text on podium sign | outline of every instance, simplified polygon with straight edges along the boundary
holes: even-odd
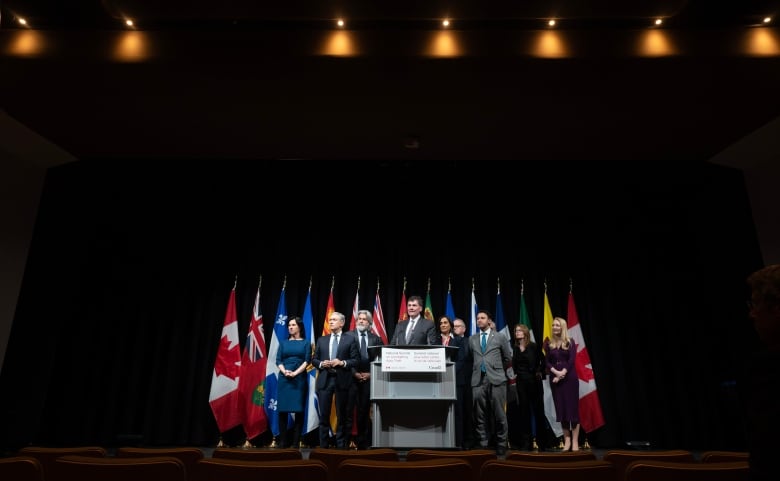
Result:
[[[382,351],[382,372],[445,372],[446,368],[445,349],[404,349],[384,348]]]

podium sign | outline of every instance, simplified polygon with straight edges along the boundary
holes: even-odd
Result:
[[[455,435],[454,404],[456,400],[456,388],[454,362],[446,360],[446,354],[458,349],[441,346],[377,346],[379,352],[371,366],[371,400],[374,411],[372,435],[372,446],[377,447],[406,448],[455,448]]]
[[[446,372],[446,366],[445,349],[399,349],[386,347],[382,351],[382,362],[381,367],[383,372]]]

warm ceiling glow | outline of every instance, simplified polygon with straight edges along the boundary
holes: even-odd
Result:
[[[438,31],[440,32],[435,32],[429,46],[427,54],[436,57],[456,57],[462,55],[463,53],[458,40],[457,33],[452,31]]]
[[[45,39],[40,33],[33,30],[23,30],[17,32],[15,36],[8,46],[8,53],[12,55],[23,56],[32,56],[37,55],[43,52]]]
[[[663,30],[649,30],[642,33],[640,36],[636,54],[642,56],[653,57],[673,55],[677,53],[671,41],[670,34]]]
[[[772,20],[772,18],[768,16],[763,19],[763,23],[767,24],[771,22]]]
[[[17,19],[19,24],[25,26],[27,26],[27,22],[26,19],[20,17],[20,18]]]
[[[564,40],[562,32],[549,30],[547,31],[539,31],[534,45],[532,48],[532,54],[539,57],[550,58],[561,58],[566,57],[570,54]]]
[[[341,30],[335,31],[327,32],[322,51],[322,55],[343,56],[354,56],[358,54],[356,46],[355,38],[352,32]]]
[[[134,23],[132,19],[127,19],[126,18],[125,23],[128,27],[133,27],[134,25]]]
[[[119,41],[114,51],[114,59],[121,61],[126,61],[130,62],[146,60],[150,55],[148,43],[144,33],[136,31],[127,31],[119,34]]]
[[[663,19],[659,18],[657,18],[654,22],[655,25],[658,26],[659,26],[663,24]]]
[[[450,21],[448,19],[444,19],[442,22],[442,26],[446,28],[450,26]]]
[[[746,53],[750,55],[761,56],[773,56],[780,55],[780,40],[774,29],[749,29],[747,33]]]
[[[345,23],[343,19],[338,19],[337,22],[336,21],[338,27],[344,27]]]
[[[552,19],[550,19],[547,23],[549,27],[554,27],[556,24],[556,20]]]

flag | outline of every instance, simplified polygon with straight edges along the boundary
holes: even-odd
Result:
[[[389,342],[385,326],[379,293],[378,288],[375,297],[375,302],[373,312],[373,321],[372,332],[380,337],[386,346]]]
[[[575,367],[579,380],[579,409],[581,426],[587,433],[602,427],[605,423],[597,391],[595,377],[580,325],[572,292],[570,290],[568,300],[568,310],[567,315],[569,336],[577,343],[577,351],[575,361]]]
[[[527,309],[524,296],[524,293],[521,292],[520,303],[520,310],[519,323],[527,326],[529,330],[530,336],[530,340],[535,343],[535,338],[533,330],[531,326],[530,318]]]
[[[451,292],[451,288],[448,288],[448,292],[447,294],[445,312],[446,316],[450,319],[451,323],[454,320],[455,316],[455,312],[452,300]]]
[[[476,301],[475,293],[474,288],[472,288],[471,303],[471,311],[470,328],[469,335],[473,335],[473,334],[477,333],[476,314],[477,316],[478,307]]]
[[[405,286],[402,292],[402,296],[400,301],[400,305],[398,319],[399,321],[404,320],[408,320],[408,314],[406,309],[406,305],[407,303],[406,299]]]
[[[308,386],[307,401],[304,412],[304,423],[303,421],[304,434],[308,433],[319,427],[319,409],[317,401],[316,388],[316,379],[317,371],[311,363],[307,367],[307,374]],[[311,304],[311,288],[309,288],[302,319],[305,333],[309,341],[312,354],[315,347],[315,338],[313,326],[313,316]]]
[[[357,314],[359,309],[359,281],[358,286],[353,304],[352,315],[350,322],[349,329],[351,331],[355,331],[356,327]]]
[[[258,286],[253,310],[245,343],[241,367],[241,375],[239,381],[239,390],[241,394],[244,411],[243,416],[243,424],[247,440],[255,438],[268,429],[267,417],[265,411],[265,382],[267,365],[266,346],[263,329],[263,318],[260,308],[260,286]]]
[[[273,362],[268,362],[266,369],[265,405],[268,422],[274,436],[278,436],[280,430],[277,409],[277,392],[278,374],[279,370],[276,362],[277,354],[281,340],[285,340],[288,338],[287,321],[287,315],[285,295],[285,288],[283,287],[281,293],[274,324],[270,345],[268,349],[268,357]]]
[[[433,321],[434,321],[434,315],[432,310],[432,306],[430,292],[430,286],[427,292],[423,318]]]
[[[501,298],[500,287],[497,291],[496,302],[496,312],[495,317],[496,331],[501,334],[505,337],[509,345],[510,350],[511,352],[511,339],[510,330],[505,318],[503,310],[503,304]]]
[[[214,365],[209,397],[209,402],[220,432],[224,432],[242,423],[242,411],[240,407],[241,396],[238,388],[241,369],[241,358],[236,309],[236,294],[234,285],[229,297],[218,349]]]
[[[551,428],[557,437],[562,436],[563,431],[560,423],[556,421],[556,413],[549,382],[551,376],[548,374],[547,378],[543,383],[543,398],[545,414]],[[544,341],[549,341],[552,336],[552,329],[553,317],[545,289],[544,298],[544,313],[543,336]]]
[[[331,333],[329,326],[328,320],[335,311],[334,305],[333,286],[331,286],[328,302],[326,310],[326,315],[323,328],[322,335],[327,335]],[[332,434],[335,434],[337,430],[337,417],[335,401],[335,395],[332,401],[331,411],[329,420]]]

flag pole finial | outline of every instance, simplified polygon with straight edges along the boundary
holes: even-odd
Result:
[[[404,293],[406,291],[407,281],[406,276],[404,276],[403,281],[403,289]]]
[[[333,291],[335,284],[335,276],[336,275],[332,276],[331,289],[331,291]]]
[[[429,275],[427,282],[427,292],[430,293],[431,279]]]
[[[524,280],[525,279],[521,278],[520,287],[521,285],[521,296],[524,295]]]
[[[287,277],[285,273],[284,277],[282,289],[284,290],[286,289]]]
[[[235,290],[237,286],[237,275],[236,273],[234,280],[233,290]]]
[[[313,275],[310,275],[309,287],[309,291],[311,291],[312,286],[313,282]]]
[[[380,279],[378,275],[377,277],[377,293],[379,292],[380,286]]]
[[[572,293],[573,291],[573,281],[571,275],[569,278],[569,293]]]
[[[448,277],[448,292],[452,291],[451,290],[451,279],[452,278]]]
[[[501,276],[497,277],[497,292],[500,293],[500,277]]]
[[[358,276],[357,287],[358,291],[360,287],[360,278],[361,280],[360,276]]]

